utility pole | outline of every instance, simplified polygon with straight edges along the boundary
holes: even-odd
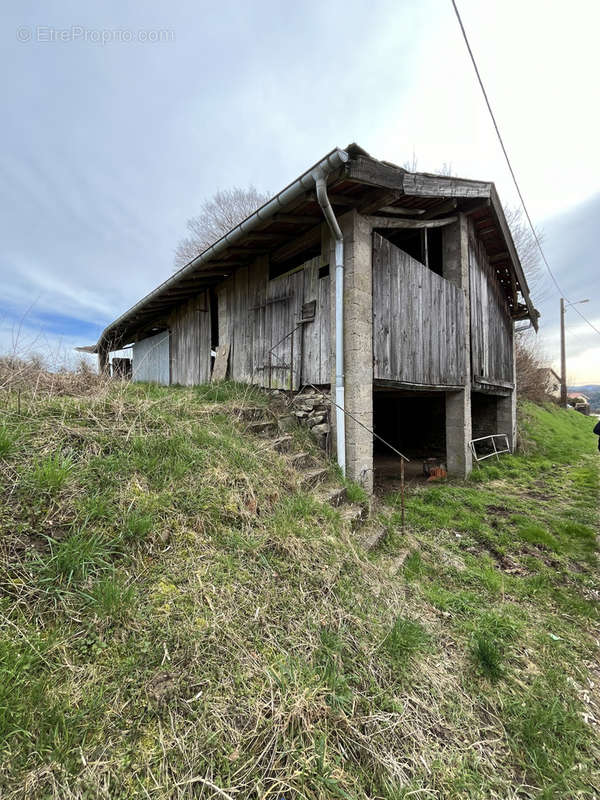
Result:
[[[560,404],[563,408],[567,408],[567,387],[566,364],[565,328],[565,305],[564,298],[560,297],[560,319],[561,341],[561,381]]]

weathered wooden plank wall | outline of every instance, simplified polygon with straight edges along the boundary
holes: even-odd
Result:
[[[466,372],[466,355],[458,344],[464,336],[465,314],[464,295],[456,286],[433,272],[378,234],[374,234],[373,271],[374,379],[435,386],[455,386],[464,384]]]
[[[503,291],[498,281],[496,271],[489,263],[483,243],[476,236],[471,225],[469,235],[469,249],[471,328],[471,359],[473,383],[474,387],[480,382],[501,385],[513,383],[513,352],[512,345],[513,327],[509,308]]]
[[[270,338],[270,345],[268,349],[273,348],[271,383],[273,387],[297,389],[301,386],[302,326],[298,327],[302,313],[304,278],[303,269],[291,274],[282,276],[268,282],[267,291],[267,307],[270,311],[270,335],[267,327],[267,338]],[[263,385],[268,385],[268,365],[265,377],[267,379]]]
[[[164,331],[158,334],[133,343],[132,348],[132,382],[150,382],[168,386],[170,382],[169,361],[169,331]]]
[[[321,257],[316,257],[304,265],[304,303],[316,302],[314,320],[303,325],[302,332],[302,383],[326,384],[330,382],[329,362],[330,352],[330,284],[329,275],[319,278],[319,272],[321,265]]]
[[[195,385],[207,382],[210,378],[210,347],[211,341],[210,306],[207,292],[202,292],[191,300],[177,307],[168,318],[171,331],[171,383],[183,385]]]
[[[312,259],[298,271],[269,280],[267,259],[259,258],[248,267],[240,270],[217,288],[219,324],[219,345],[230,343],[230,375],[234,380],[268,387],[290,389],[297,389],[305,382],[329,383],[329,301],[328,278],[318,279],[319,258]],[[300,326],[303,302],[317,300],[315,321]],[[272,347],[274,351],[270,360],[269,353]]]

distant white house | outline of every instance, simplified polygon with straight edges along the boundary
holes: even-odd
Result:
[[[580,393],[569,393],[567,396],[567,400],[568,404],[584,415],[589,416],[590,414],[590,401],[586,396]]]
[[[540,369],[540,381],[544,388],[545,393],[555,399],[560,400],[561,379],[553,369],[546,367]]]

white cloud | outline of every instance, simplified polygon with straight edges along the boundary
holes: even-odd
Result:
[[[108,0],[100,6],[63,3],[58,7],[15,7],[5,20],[0,67],[16,79],[7,84],[5,105],[11,109],[0,131],[0,163],[4,187],[1,220],[3,304],[24,311],[34,299],[37,309],[105,323],[125,310],[171,273],[173,249],[203,197],[224,186],[251,183],[276,191],[334,146],[354,140],[379,157],[402,163],[415,151],[423,168],[434,169],[446,161],[463,176],[496,180],[502,199],[514,203],[514,191],[449,2],[434,0],[399,3],[395,0],[337,0],[286,5],[270,0],[245,6],[234,0],[224,0],[215,6],[183,0],[178,5],[134,7]],[[494,4],[459,0],[464,22],[535,221],[557,215],[548,225],[558,230],[565,211],[589,198],[600,187],[600,161],[596,156],[600,130],[597,91],[596,44],[600,5],[594,0],[565,5],[553,0],[508,0]],[[13,32],[18,25],[173,28],[176,41],[155,46],[18,44]],[[560,276],[586,276],[592,262],[573,257],[572,228],[564,226],[552,249]],[[578,370],[593,362],[593,343],[571,346]],[[557,314],[550,304],[541,324],[550,334]]]

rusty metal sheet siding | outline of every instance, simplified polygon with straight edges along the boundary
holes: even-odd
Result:
[[[475,383],[477,378],[488,383],[513,383],[512,321],[509,308],[503,291],[499,283],[496,271],[490,264],[483,244],[475,235],[470,225],[469,238],[469,258],[471,306],[471,352],[472,374]]]
[[[134,343],[132,347],[132,382],[150,382],[168,386],[170,382],[169,363],[169,331],[164,331],[156,335],[146,338]]]
[[[210,306],[207,292],[202,292],[191,300],[177,307],[171,314],[169,320],[171,331],[171,383],[182,385],[196,385],[208,382],[210,378],[210,349],[211,337]]]
[[[464,384],[466,377],[466,355],[458,343],[464,338],[465,323],[465,302],[463,293],[452,283],[432,271],[378,234],[374,234],[373,271],[373,317],[374,379],[434,386],[455,386]]]

